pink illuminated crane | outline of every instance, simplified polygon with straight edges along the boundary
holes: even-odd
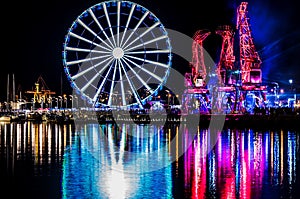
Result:
[[[202,96],[208,97],[206,94],[212,94],[208,108],[215,109],[219,112],[233,113],[238,112],[253,112],[255,107],[263,107],[265,104],[265,99],[264,95],[266,90],[266,86],[261,85],[262,81],[261,60],[255,47],[251,33],[247,8],[248,2],[242,2],[237,8],[237,13],[236,28],[234,29],[227,25],[219,26],[214,33],[222,37],[222,43],[220,57],[215,71],[218,78],[218,85],[208,85],[204,88],[202,82],[206,80],[207,76],[204,53],[203,42],[211,33],[209,30],[199,30],[194,34],[192,48],[192,55],[193,55],[191,63],[192,69],[191,73],[186,73],[186,97],[183,102],[197,98],[201,99]],[[234,39],[239,39],[238,48],[235,50]],[[264,102],[257,105],[256,99],[260,99],[258,101]],[[215,73],[210,73],[210,77],[214,77]],[[238,38],[234,38],[236,33]],[[211,82],[216,82],[212,80]]]
[[[211,33],[210,31],[206,30],[199,30],[194,34],[193,38],[192,51],[192,63],[191,61],[192,70],[191,79],[194,85],[195,83],[196,87],[201,86],[202,86],[202,83],[197,81],[198,80],[203,79],[201,80],[205,80],[207,75],[206,67],[204,57],[204,53],[203,42]]]
[[[226,25],[222,26],[221,26],[216,30],[216,34],[220,35],[222,38],[222,45],[219,63],[218,62],[217,68],[217,72],[216,70],[219,80],[219,82],[225,84],[225,85],[234,83],[230,76],[228,78],[227,75],[228,71],[232,71],[234,68],[234,64],[235,60],[233,44],[234,40],[234,32],[231,28],[230,26]]]
[[[185,85],[187,88],[184,93],[182,97],[183,101],[183,113],[187,113],[190,111],[194,111],[202,113],[209,113],[208,103],[209,104],[208,94],[209,90],[208,89],[205,81],[207,76],[207,72],[204,57],[205,51],[204,53],[203,42],[211,33],[210,31],[206,30],[199,30],[193,35],[192,52],[192,60],[190,63],[191,68],[191,72],[185,73]]]
[[[248,12],[247,9],[248,2],[242,2],[238,8],[237,11],[237,22],[236,27],[239,33],[240,51],[240,60],[241,78],[242,84],[254,84],[261,83],[262,81],[261,65],[261,61],[259,56],[255,48],[250,28],[249,19],[247,15]]]

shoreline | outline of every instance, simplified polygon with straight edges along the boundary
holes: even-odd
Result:
[[[143,114],[138,114],[134,115],[130,114],[122,114],[114,115],[110,113],[103,114],[103,112],[101,113],[95,114],[79,116],[72,112],[72,116],[62,117],[44,117],[13,119],[6,121],[0,121],[1,123],[24,122],[29,122],[38,123],[42,122],[53,123],[67,124],[78,123],[97,123],[101,124],[118,123],[133,123],[142,125],[153,124],[161,124],[165,125],[172,124],[195,124],[196,121],[200,127],[209,127],[210,123],[213,117],[214,122],[224,122],[224,127],[237,128],[245,128],[249,127],[253,128],[286,128],[284,127],[300,129],[300,114],[295,112],[292,114],[223,114],[197,114],[181,115],[173,114],[175,115],[159,114],[155,115]]]

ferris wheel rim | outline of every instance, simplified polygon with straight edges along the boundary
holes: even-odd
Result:
[[[63,46],[63,63],[66,75],[71,84],[72,88],[85,99],[94,105],[101,105],[115,107],[111,101],[112,88],[117,81],[122,84],[123,80],[115,81],[115,74],[119,72],[121,77],[122,72],[128,83],[136,101],[135,103],[128,103],[124,102],[125,96],[122,92],[122,103],[121,107],[125,107],[138,105],[140,108],[147,101],[152,98],[152,95],[158,92],[166,82],[171,65],[171,46],[168,34],[161,22],[154,14],[141,5],[128,1],[104,1],[93,6],[83,11],[72,24],[67,33]],[[134,86],[127,74],[128,68],[139,81],[149,90],[150,87],[147,83],[133,68],[137,68],[144,73],[152,77],[160,82],[156,88],[151,90],[151,94],[141,99]],[[99,87],[97,87],[97,91],[93,98],[87,95],[84,91],[99,77],[96,75],[89,79],[84,75],[92,71],[100,74],[108,67],[108,71]],[[107,103],[100,103],[97,99],[102,90],[105,83],[108,79],[110,73],[113,73],[113,78],[109,79],[112,81],[109,96]],[[67,55],[70,51],[78,52],[101,54],[100,56],[83,59],[79,59],[70,61]],[[83,21],[83,16],[88,16],[95,20],[90,23],[96,23],[101,30],[100,32],[107,39],[105,40],[101,37]],[[93,64],[85,70],[80,68],[79,72],[74,75],[70,72],[70,66],[84,63],[89,61]],[[144,36],[149,33],[154,34],[150,31],[158,27],[162,30],[162,35],[151,40],[148,40],[142,43]],[[146,31],[138,34],[135,32],[141,24],[145,23],[144,20],[150,14],[154,23],[146,27]],[[127,26],[135,16],[133,16],[137,8],[142,9],[143,14],[134,28]],[[161,49],[147,50],[145,45],[165,40],[166,44],[165,49]],[[162,54],[167,54],[167,59],[166,63],[155,60],[147,59],[145,54],[153,54],[157,57]],[[88,83],[82,87],[78,86],[75,81],[78,77],[83,77]],[[104,12],[104,16],[97,17],[92,9],[97,9],[101,6]],[[130,13],[125,14],[120,11],[124,2],[126,6],[130,5]],[[165,68],[162,78],[154,73],[155,71],[158,67]],[[68,46],[71,37],[78,39],[78,46]],[[90,44],[90,49],[78,48],[80,42],[85,42]],[[107,19],[108,27],[104,28],[99,22],[100,17]],[[79,35],[72,31],[80,25],[85,30]],[[108,6],[117,6],[117,13],[108,13]],[[154,72],[143,67],[146,63],[155,65]],[[110,19],[113,14],[117,16],[117,25],[112,25]],[[87,32],[95,36],[93,40],[86,39],[83,35]],[[121,24],[120,16],[129,16],[125,25]],[[98,72],[96,68],[105,63],[104,67]],[[92,63],[97,60],[103,60],[96,66]],[[115,39],[114,31],[118,32]],[[97,39],[102,43],[93,42]],[[139,54],[144,55],[144,57],[136,56]],[[120,30],[124,29],[121,36]],[[141,47],[144,49],[135,51]],[[141,67],[139,61],[143,63]],[[129,36],[125,33],[130,32]],[[141,42],[137,45],[134,43]],[[92,48],[93,45],[97,47]],[[135,37],[133,40],[129,40]]]

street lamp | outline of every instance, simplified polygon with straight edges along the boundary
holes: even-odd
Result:
[[[53,106],[53,102],[51,101],[53,101],[52,97],[49,97],[48,100],[48,105],[50,102],[50,107],[52,110]]]
[[[58,98],[55,97],[55,99],[54,97],[55,101],[56,105],[55,103],[56,107],[54,108],[58,108],[59,104],[58,106]]]
[[[76,108],[78,108],[78,98],[75,94],[74,98],[76,99]]]
[[[66,94],[63,95],[63,96],[65,104],[65,108],[68,109],[68,99]]]
[[[32,107],[31,106],[32,110],[35,110],[35,99],[34,98],[31,99]],[[7,106],[7,107],[9,107]],[[8,108],[7,109],[8,109]]]
[[[169,101],[170,91],[169,90],[165,90],[165,91],[167,94],[166,95],[167,99],[167,103],[169,106]]]
[[[60,108],[62,108],[62,96],[58,96],[60,103]]]
[[[291,92],[293,90],[292,86],[293,82],[292,78],[291,80],[290,78],[289,81],[291,88]]]
[[[283,94],[284,93],[284,89],[280,89],[280,93]]]
[[[73,95],[69,95],[71,102],[71,109],[73,109]]]

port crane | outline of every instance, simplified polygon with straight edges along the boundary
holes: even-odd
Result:
[[[212,33],[208,30],[197,30],[193,38],[192,51],[193,55],[191,65],[192,71],[185,74],[185,84],[186,88],[183,100],[183,104],[186,109],[195,108],[188,105],[194,102],[194,98],[198,99],[200,112],[205,112],[213,107],[219,112],[231,113],[244,112],[253,112],[255,107],[263,107],[265,103],[265,96],[266,86],[262,85],[262,77],[261,64],[262,62],[255,47],[251,33],[248,12],[247,10],[248,2],[241,2],[236,11],[237,11],[236,25],[235,30],[228,25],[223,25],[218,27],[214,33],[222,37],[222,44],[219,61],[216,64],[216,71],[210,71],[218,77],[218,84],[212,89],[211,93],[213,96],[203,101],[203,98],[207,98],[209,91],[206,87],[205,81],[207,74],[203,52],[203,41]],[[234,48],[234,38],[235,32],[237,33],[239,45],[238,50]],[[238,59],[236,59],[235,52],[238,52]]]
[[[33,94],[33,103],[39,103],[41,104],[46,103],[50,103],[51,101],[51,96],[56,94],[56,92],[50,90],[47,85],[45,81],[42,77],[43,76],[39,76],[36,82],[35,83],[35,89],[24,92],[28,94]]]

